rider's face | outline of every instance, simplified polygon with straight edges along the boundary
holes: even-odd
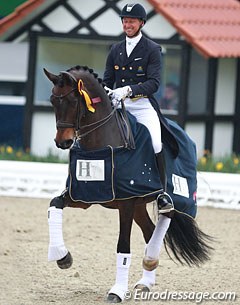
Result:
[[[132,37],[136,36],[143,25],[143,21],[139,19],[135,18],[124,17],[122,20],[123,28],[123,30],[128,37]]]

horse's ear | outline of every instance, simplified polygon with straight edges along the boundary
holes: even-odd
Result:
[[[56,84],[58,82],[59,76],[53,74],[48,71],[44,68],[43,69],[43,70],[48,79],[52,82],[54,83],[52,84]]]

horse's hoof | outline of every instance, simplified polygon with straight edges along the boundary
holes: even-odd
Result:
[[[71,267],[73,262],[73,260],[70,252],[68,252],[66,256],[59,260],[57,260],[57,264],[59,268],[63,269],[67,269]]]
[[[158,259],[154,259],[146,257],[144,257],[143,260],[142,265],[144,269],[148,271],[152,271],[157,268],[159,264],[159,260]]]
[[[150,292],[149,286],[148,288],[146,285],[142,284],[138,284],[133,288],[136,290],[140,290],[142,292]]]
[[[107,297],[107,302],[110,303],[118,303],[122,302],[121,298],[117,295],[113,293],[109,293]]]

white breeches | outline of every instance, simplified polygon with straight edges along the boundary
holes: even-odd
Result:
[[[129,98],[126,98],[124,102],[126,108],[131,114],[135,116],[138,122],[146,126],[150,133],[155,154],[159,153],[162,149],[161,130],[160,122],[157,113],[152,106],[148,98],[140,98],[136,100],[133,100]]]

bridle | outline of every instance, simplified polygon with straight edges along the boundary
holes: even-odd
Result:
[[[75,124],[73,123],[66,122],[58,120],[56,123],[56,127],[59,128],[74,128],[75,126]],[[66,93],[64,94],[58,95],[54,94],[53,89],[52,90],[52,96],[53,96],[58,99],[59,99],[59,103],[61,104],[64,98],[74,91],[78,90],[76,89],[78,88],[74,88],[72,89]],[[79,107],[80,106],[76,107],[79,108]],[[79,106],[79,103],[78,104]],[[79,111],[78,112],[79,114]],[[78,119],[77,120],[78,122]]]
[[[115,105],[112,111],[105,117],[104,118],[90,124],[84,125],[85,126],[80,126],[80,118],[81,120],[80,111],[80,103],[78,98],[77,111],[77,118],[75,123],[66,122],[58,120],[56,123],[56,127],[59,128],[65,129],[66,128],[75,128],[76,137],[80,140],[81,139],[104,125],[112,118],[116,111],[119,105]],[[81,92],[79,88],[79,82],[82,80],[77,80],[76,77],[69,72],[67,71],[62,71],[60,72],[70,76],[78,86],[77,88],[74,88],[70,90],[66,93],[65,94],[57,95],[53,92],[54,88],[52,90],[52,94],[55,98],[59,99],[59,102],[62,103],[63,99],[73,92],[78,91],[80,95],[80,98],[82,95],[84,99],[87,96]],[[84,133],[80,132],[85,129],[90,127],[94,127]]]

